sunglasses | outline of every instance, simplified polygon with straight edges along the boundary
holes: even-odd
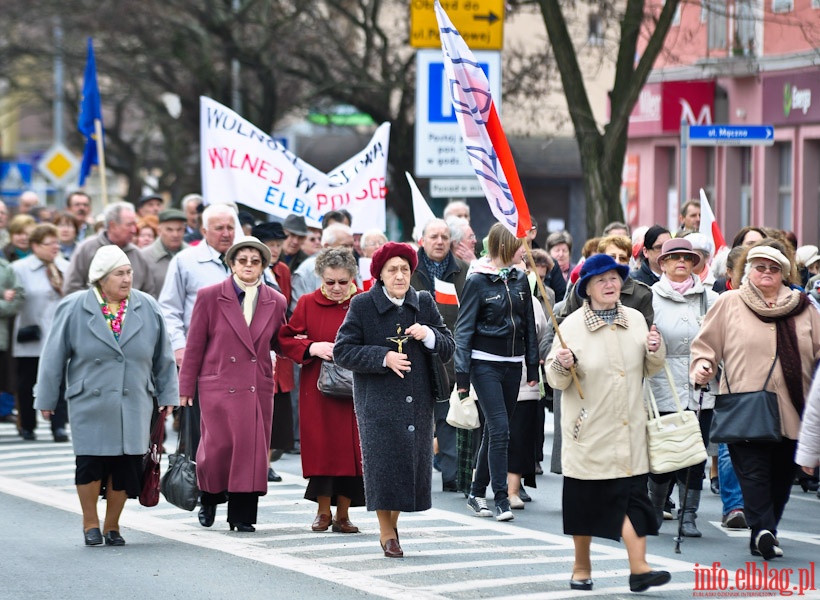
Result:
[[[677,262],[681,260],[688,261],[694,261],[694,257],[690,254],[680,253],[673,253],[666,256],[666,259],[670,259]]]
[[[236,259],[236,262],[244,266],[249,264],[253,266],[257,266],[261,265],[262,261],[258,258],[252,259],[248,259],[243,257]]]
[[[769,273],[776,274],[781,272],[782,270],[781,266],[777,265],[773,265],[769,266],[770,265],[757,264],[752,266],[757,272],[762,274],[765,273]]]
[[[337,285],[344,287],[348,286],[351,280],[324,280],[324,284],[327,288],[331,288]]]

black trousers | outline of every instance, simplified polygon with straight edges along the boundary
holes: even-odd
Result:
[[[33,388],[36,382],[39,362],[39,357],[20,357],[15,359],[16,365],[16,375],[18,411],[21,429],[29,431],[35,431],[37,424],[36,410],[33,408],[34,404]],[[60,428],[65,428],[67,420],[67,405],[62,393],[51,419],[51,426],[52,432]]]
[[[784,439],[780,442],[748,442],[728,444],[729,453],[743,494],[744,510],[753,541],[760,530],[768,530],[776,535],[777,527],[789,498],[794,477],[794,457],[796,445],[796,440]]]
[[[250,493],[232,492],[224,492],[216,494],[202,491],[201,494],[201,504],[205,506],[210,505],[215,505],[228,502],[228,512],[227,519],[229,523],[236,523],[255,524],[257,521],[257,514],[259,493],[254,492]]]

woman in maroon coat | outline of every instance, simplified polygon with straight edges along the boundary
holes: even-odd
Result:
[[[333,532],[358,533],[358,528],[350,522],[348,512],[349,506],[361,506],[365,505],[361,454],[358,428],[352,398],[344,399],[325,396],[316,388],[322,360],[332,360],[334,341],[347,313],[351,298],[357,291],[355,281],[358,269],[351,250],[347,248],[326,248],[317,257],[315,270],[322,282],[321,287],[314,292],[301,297],[288,324],[280,329],[279,336],[281,351],[291,359],[302,365],[299,399],[301,452],[303,476],[310,479],[304,497],[318,503],[317,515],[312,525],[312,531],[325,531],[332,526]],[[337,506],[335,518],[331,514],[331,505]]]
[[[201,438],[196,457],[198,485],[201,491],[200,523],[207,528],[213,525],[217,504],[228,501],[228,520],[231,530],[253,532],[257,517],[258,497],[267,493],[268,452],[271,433],[274,385],[270,352],[279,329],[285,322],[286,302],[282,294],[263,284],[262,272],[270,261],[270,250],[255,237],[247,236],[236,242],[226,253],[226,260],[234,274],[222,283],[201,289],[198,293],[187,338],[185,357],[180,370],[180,406],[193,405],[194,390],[198,387],[201,412]]]

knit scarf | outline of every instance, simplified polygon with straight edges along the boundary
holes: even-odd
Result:
[[[258,289],[264,280],[261,277],[254,283],[249,284],[241,281],[235,274],[232,279],[240,289],[244,291],[244,297],[242,305],[243,314],[247,325],[250,327],[251,322],[253,317]]]
[[[449,252],[441,262],[434,262],[426,253],[422,253],[421,256],[428,274],[430,275],[431,281],[433,281],[437,278],[443,280],[448,267],[449,267],[450,257]]]
[[[776,329],[776,346],[784,378],[791,401],[798,414],[802,417],[805,401],[803,387],[803,377],[794,317],[802,313],[810,304],[806,295],[798,290],[793,290],[785,301],[774,307],[769,307],[764,300],[759,290],[749,281],[740,286],[740,294],[743,301],[759,320],[768,323],[775,323]]]
[[[691,276],[682,282],[676,282],[670,279],[664,273],[661,277],[661,280],[667,281],[671,288],[682,296],[690,289],[694,286],[695,282],[694,278]]]

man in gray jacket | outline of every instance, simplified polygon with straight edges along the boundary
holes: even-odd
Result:
[[[171,259],[179,252],[188,246],[183,240],[185,232],[186,214],[176,209],[166,209],[159,213],[158,239],[141,251],[148,264],[153,279],[154,297],[158,297],[162,289]]]

